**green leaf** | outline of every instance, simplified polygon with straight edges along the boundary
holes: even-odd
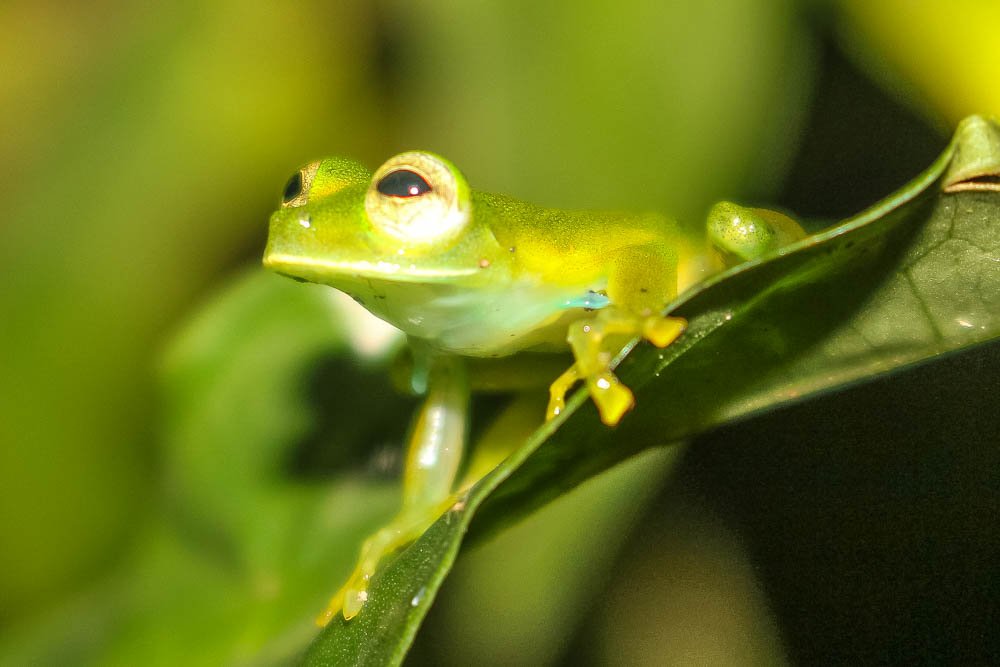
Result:
[[[955,141],[931,167],[898,192],[859,215],[762,260],[747,263],[682,296],[671,308],[690,322],[683,339],[663,351],[640,344],[618,366],[619,375],[636,393],[638,408],[615,429],[603,428],[583,391],[574,395],[560,418],[541,427],[504,462],[473,487],[418,540],[374,577],[365,610],[349,623],[338,617],[320,634],[303,659],[305,664],[383,665],[400,663],[456,555],[467,531],[480,538],[643,449],[683,439],[728,421],[996,338],[1000,331],[1000,194],[990,185],[998,175],[980,166],[1000,164],[997,123],[973,117],[962,124]],[[944,185],[968,180],[970,172],[981,187],[943,192]]]

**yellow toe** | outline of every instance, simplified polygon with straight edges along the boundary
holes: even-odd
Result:
[[[597,406],[603,423],[610,426],[616,425],[625,413],[633,407],[635,402],[632,392],[611,373],[607,372],[599,375],[588,382],[592,397]]]
[[[646,320],[643,327],[643,337],[656,346],[662,348],[668,346],[679,337],[686,327],[687,323],[683,318],[671,317],[651,317]]]

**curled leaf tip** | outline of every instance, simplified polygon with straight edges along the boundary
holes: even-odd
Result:
[[[987,191],[1000,192],[1000,123],[994,118],[975,115],[966,118],[959,123],[954,139],[954,152],[943,183],[943,190],[948,193],[967,191]]]

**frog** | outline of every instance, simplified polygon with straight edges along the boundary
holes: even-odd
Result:
[[[635,397],[613,372],[622,350],[639,339],[662,349],[682,337],[687,321],[666,311],[678,295],[728,267],[768,255],[805,237],[799,223],[782,213],[720,201],[709,210],[703,230],[693,233],[664,214],[562,209],[533,204],[502,194],[473,190],[460,170],[448,159],[429,151],[413,150],[394,155],[372,172],[353,159],[334,157],[313,161],[295,172],[286,184],[279,208],[271,215],[263,265],[268,269],[297,280],[326,285],[349,295],[371,313],[404,332],[412,354],[407,373],[408,389],[422,397],[407,438],[400,508],[394,519],[364,542],[356,567],[316,621],[323,627],[339,613],[348,621],[364,608],[371,580],[385,559],[418,538],[490,466],[475,466],[477,474],[459,476],[467,445],[469,406],[477,369],[493,364],[521,369],[510,374],[510,386],[533,386],[524,376],[534,376],[541,393],[549,385],[544,420],[558,419],[566,410],[566,397],[578,382],[589,393],[602,423],[613,428],[635,404]],[[570,366],[556,377],[538,377],[543,364],[513,362],[568,353],[572,355]]]

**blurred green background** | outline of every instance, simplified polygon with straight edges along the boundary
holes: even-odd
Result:
[[[968,113],[1000,113],[1000,6],[994,0],[938,2],[719,1],[714,3],[502,2],[180,2],[153,8],[110,0],[88,5],[10,1],[0,6],[0,148],[3,190],[0,244],[4,276],[0,305],[0,635],[25,636],[66,598],[97,593],[162,508],[164,443],[155,378],[164,348],[200,303],[258,259],[279,188],[298,165],[319,156],[344,153],[374,166],[396,151],[417,147],[438,151],[458,163],[474,186],[562,207],[657,208],[697,227],[710,201],[723,197],[784,206],[804,216],[829,219],[849,214],[884,195],[931,162],[957,120]],[[682,483],[661,491],[664,454],[585,486],[462,560],[414,651],[413,662],[547,664],[585,655],[597,662],[639,663],[644,656],[715,650],[717,661],[767,664],[801,656],[746,558],[747,546]],[[684,585],[663,590],[668,607],[606,587],[617,572],[685,568]],[[645,507],[662,503],[674,499],[654,522],[663,532],[622,547]],[[642,605],[654,630],[632,638],[616,621],[615,607]],[[322,599],[335,580],[315,582]],[[555,554],[580,553],[571,567]]]

